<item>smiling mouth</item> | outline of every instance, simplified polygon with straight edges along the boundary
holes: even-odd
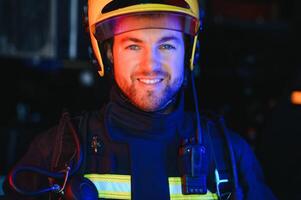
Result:
[[[159,83],[163,81],[163,78],[156,78],[148,79],[142,78],[138,78],[137,80],[142,83],[145,84],[150,85],[154,85]]]

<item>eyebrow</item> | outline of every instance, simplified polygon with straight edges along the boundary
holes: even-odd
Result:
[[[174,41],[178,43],[180,43],[180,39],[178,37],[172,36],[167,36],[162,38],[157,42],[159,43],[163,43],[169,41]]]
[[[166,37],[162,37],[158,42],[159,43],[163,43],[169,41],[174,41],[178,43],[180,43],[180,39],[178,37],[174,36],[164,36]],[[143,40],[137,39],[139,38],[130,37],[126,37],[122,39],[121,42],[122,43],[130,41],[130,42],[139,43],[143,43]]]
[[[133,42],[138,43],[142,43],[143,41],[139,39],[131,37],[126,37],[122,39],[121,42],[122,43],[130,41]]]

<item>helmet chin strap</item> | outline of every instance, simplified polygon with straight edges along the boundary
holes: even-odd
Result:
[[[179,91],[167,102],[165,102],[167,103],[163,105],[165,106],[163,106],[158,110],[154,112],[159,113],[163,113],[164,115],[164,113],[168,114],[169,113],[173,110],[174,106],[176,103],[176,101],[178,97],[178,95],[181,89],[179,89]]]

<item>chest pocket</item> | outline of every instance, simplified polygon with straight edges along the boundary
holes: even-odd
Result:
[[[92,181],[96,187],[98,191],[98,197],[102,199],[131,199],[131,175],[103,174],[86,174],[85,177]],[[218,200],[218,196],[214,193],[212,193],[208,190],[206,194],[198,195],[197,194],[191,195],[183,195],[181,185],[181,177],[169,177],[168,179],[169,183],[169,187],[170,197],[171,200]]]

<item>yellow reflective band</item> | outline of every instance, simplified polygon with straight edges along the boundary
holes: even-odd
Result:
[[[87,174],[83,176],[92,181],[95,185],[98,191],[98,197],[108,199],[131,199],[131,175],[104,174]],[[208,190],[207,194],[202,194],[186,195],[182,194],[181,177],[168,177],[169,183],[170,199],[173,200],[217,200],[218,196],[214,193],[212,193]]]
[[[98,191],[98,196],[99,198],[118,199],[130,199],[131,197],[131,191],[130,176],[128,175],[105,174],[86,174],[88,175],[84,175],[84,176],[92,181],[96,187]]]
[[[212,193],[208,190],[206,194],[199,195],[201,194],[186,195],[182,194],[182,187],[181,178],[179,177],[169,177],[169,183],[170,199],[175,200],[217,200],[218,198],[218,196],[214,193]]]

